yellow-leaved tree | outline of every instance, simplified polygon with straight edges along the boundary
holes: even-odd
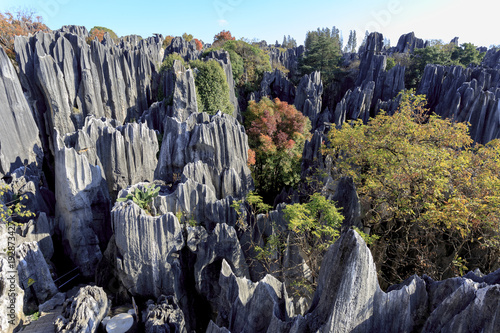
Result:
[[[410,91],[403,94],[399,109],[391,116],[382,112],[366,124],[358,121],[345,125],[340,129],[333,128],[329,134],[330,146],[324,150],[334,159],[333,175],[349,176],[354,179],[363,208],[363,224],[371,229],[371,234],[381,236],[371,247],[378,268],[382,286],[400,282],[412,274],[426,274],[439,279],[464,273],[468,268],[478,267],[484,272],[499,268],[500,220],[500,141],[495,140],[485,145],[475,144],[469,136],[467,125],[431,115],[425,107],[426,103],[425,96],[417,95]]]

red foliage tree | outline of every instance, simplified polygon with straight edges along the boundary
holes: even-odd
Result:
[[[88,44],[89,43],[96,38],[97,38],[99,42],[103,42],[102,41],[104,37],[105,31],[100,29],[94,28],[90,31],[89,36],[87,39]]]
[[[223,30],[214,36],[214,41],[213,45],[221,45],[226,41],[231,40],[235,40],[235,37],[232,36],[230,32],[230,31]]]
[[[310,138],[310,121],[292,105],[277,99],[272,101],[264,97],[259,103],[250,102],[245,116],[247,133],[249,138],[249,144],[254,153],[249,153],[249,159],[248,163],[251,167],[258,191],[267,200],[273,200],[275,195],[285,186],[295,186],[300,179],[300,166],[304,141]]]
[[[168,47],[171,43],[171,42],[174,38],[175,37],[171,35],[167,35],[164,40],[163,43],[163,48],[164,48]]]
[[[42,23],[42,16],[36,16],[34,12],[25,10],[12,13],[8,11],[4,13],[0,13],[0,45],[3,46],[7,54],[11,59],[15,59],[14,42],[15,36],[32,34],[41,31],[47,32],[51,30],[46,25]]]
[[[197,50],[200,51],[203,49],[203,44],[200,40],[195,38],[194,41],[195,41]]]

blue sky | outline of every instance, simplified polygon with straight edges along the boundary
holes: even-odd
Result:
[[[214,35],[224,29],[230,30],[235,37],[264,40],[270,43],[281,42],[284,35],[290,35],[296,39],[299,44],[303,43],[306,32],[321,27],[330,27],[335,26],[342,31],[346,43],[350,30],[357,30],[359,47],[366,30],[382,32],[395,45],[400,35],[414,30],[418,38],[429,39],[441,39],[446,42],[456,36],[460,37],[459,43],[471,42],[477,45],[487,46],[500,44],[500,33],[497,16],[498,0],[477,1],[455,0],[424,0],[418,1],[396,0],[354,0],[350,1],[300,0],[279,1],[247,0],[209,0],[173,1],[169,0],[144,2],[125,0],[0,0],[0,11],[12,10],[20,7],[33,9],[44,18],[44,22],[52,29],[57,29],[66,24],[85,25],[89,30],[94,26],[104,26],[113,30],[120,36],[136,34],[146,37],[156,33],[177,36],[187,32],[206,42],[212,42]]]

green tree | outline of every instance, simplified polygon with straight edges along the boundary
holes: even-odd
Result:
[[[302,75],[311,73],[315,71],[320,71],[322,79],[325,84],[334,78],[335,73],[338,67],[341,56],[340,46],[338,35],[331,33],[330,29],[326,28],[320,29],[316,31],[308,31],[305,42],[305,55],[301,58],[299,66]]]
[[[355,53],[357,50],[357,41],[356,32],[355,30],[351,30],[349,36],[349,37],[345,50],[345,52]]]
[[[425,98],[411,93],[404,93],[399,110],[391,117],[382,112],[365,125],[359,120],[340,129],[333,128],[329,134],[330,146],[326,151],[334,160],[334,174],[353,177],[364,209],[364,225],[381,238],[371,247],[379,269],[381,281],[388,285],[400,282],[412,274],[427,274],[439,279],[460,273],[457,269],[457,264],[471,263],[485,272],[499,266],[500,222],[500,143],[497,139],[484,146],[473,143],[468,133],[466,124],[458,123],[428,115]]]
[[[224,71],[218,62],[212,59],[208,61],[196,60],[190,62],[190,66],[197,69],[195,76],[195,81],[197,96],[198,108],[203,111],[213,115],[219,111],[232,115],[233,113],[234,107],[230,101],[229,88]]]
[[[271,71],[271,67],[269,55],[259,48],[242,40],[227,40],[222,44],[216,45],[204,52],[205,55],[212,51],[222,49],[228,51],[233,68],[233,77],[237,86],[246,90],[247,91],[254,91],[259,88],[264,72]]]
[[[258,193],[262,195],[266,202],[272,203],[276,195],[286,186],[295,187],[300,179],[300,165],[302,157],[302,151],[306,140],[310,138],[310,122],[302,113],[296,110],[294,106],[275,98],[274,102],[264,97],[259,103],[251,101],[245,114],[245,125],[249,139],[249,146],[255,154],[255,164],[250,165]]]
[[[188,42],[192,41],[194,37],[192,36],[194,35],[190,34],[184,33],[182,36],[183,39]]]

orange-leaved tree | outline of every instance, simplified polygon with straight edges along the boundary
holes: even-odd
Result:
[[[199,39],[195,38],[193,39],[196,44],[196,48],[199,52],[200,51],[203,49],[203,44]]]
[[[214,37],[214,41],[213,46],[219,46],[223,44],[224,44],[225,41],[234,40],[235,40],[235,37],[233,37],[230,31],[222,30],[222,31],[215,35]]]
[[[42,17],[35,15],[34,11],[26,10],[19,10],[18,12],[12,13],[8,11],[0,14],[0,44],[5,50],[7,54],[11,59],[15,59],[14,42],[15,36],[32,34],[41,31],[47,32],[51,30],[42,22]]]
[[[248,134],[250,148],[254,151],[249,154],[249,163],[254,162],[251,168],[258,192],[268,202],[272,202],[274,198],[284,186],[296,186],[300,179],[300,168],[303,148],[306,140],[310,138],[310,130],[311,126],[308,118],[306,117],[293,106],[276,98],[274,101],[264,97],[258,104],[254,101],[250,102],[245,115],[245,125]]]

